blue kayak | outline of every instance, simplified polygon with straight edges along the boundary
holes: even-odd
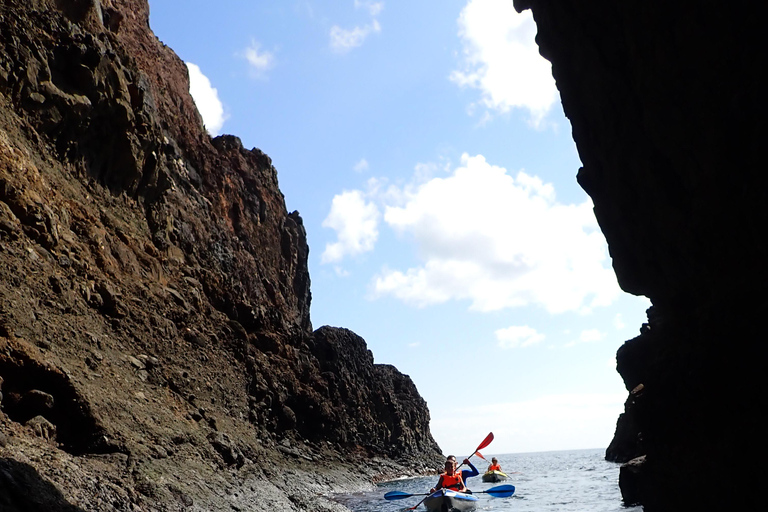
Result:
[[[457,492],[449,489],[439,489],[424,500],[424,505],[429,512],[459,512],[475,510],[478,501],[478,497],[471,494]]]

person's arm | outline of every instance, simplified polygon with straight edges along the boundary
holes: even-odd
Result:
[[[465,458],[464,463],[470,467],[471,469],[466,470],[462,470],[462,478],[465,482],[466,483],[467,478],[473,477],[478,475],[480,473],[479,472],[475,466],[467,459],[466,460]]]
[[[443,486],[443,478],[441,474],[437,483],[429,492],[431,494],[435,492],[437,490],[442,488]]]
[[[464,476],[463,472],[462,470],[461,476],[460,474],[462,487],[460,488],[459,492],[467,492],[468,490]]]

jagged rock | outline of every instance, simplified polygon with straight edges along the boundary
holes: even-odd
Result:
[[[641,456],[645,453],[642,440],[642,435],[637,425],[636,412],[638,401],[642,401],[642,392],[644,389],[644,384],[639,384],[632,389],[624,405],[626,411],[621,414],[617,420],[617,424],[614,436],[606,450],[605,459],[609,461],[624,463]]]
[[[640,504],[643,494],[643,467],[646,457],[644,456],[639,456],[621,465],[619,483],[623,500],[625,506],[634,506]]]
[[[639,336],[625,343],[617,355],[617,365],[628,391],[643,383],[643,395],[629,401],[617,443],[627,457],[638,450],[647,456],[639,470],[644,485],[627,487],[646,511],[713,510],[752,510],[764,507],[763,497],[755,491],[766,477],[766,470],[753,464],[764,456],[764,424],[755,412],[768,407],[762,381],[767,369],[764,354],[768,245],[768,173],[764,172],[762,144],[768,110],[762,85],[768,66],[764,32],[765,5],[741,0],[724,5],[714,2],[515,0],[516,9],[531,8],[538,27],[537,41],[542,55],[552,62],[552,69],[583,165],[577,179],[593,200],[595,214],[606,239],[620,286],[628,292],[649,297],[653,304]],[[708,493],[705,486],[712,481],[728,493]]]
[[[18,219],[14,214],[9,206],[4,202],[0,201],[0,235],[13,240],[17,239],[21,230],[21,225]]]
[[[307,484],[287,483],[286,470],[329,474],[325,490],[364,486],[395,472],[369,462],[369,455],[385,459],[408,452],[410,465],[398,473],[417,472],[439,460],[439,450],[429,432],[426,406],[410,380],[392,368],[375,366],[362,338],[326,329],[312,332],[307,237],[299,212],[287,212],[272,160],[257,148],[246,149],[236,136],[209,137],[190,95],[186,65],[150,32],[147,0],[6,0],[0,4],[0,374],[5,380],[2,419],[21,431],[28,460],[36,460],[31,476],[22,465],[9,464],[0,478],[0,501],[23,475],[60,489],[86,510],[178,509],[192,503],[201,510],[231,510],[233,505],[288,511]],[[30,434],[21,424],[30,419],[21,404],[23,395],[35,388],[51,395],[54,407],[42,414],[55,430],[56,446]],[[15,443],[0,448],[0,463],[13,460]],[[277,468],[267,477],[253,461],[262,458]],[[8,510],[31,510],[35,503],[23,500]],[[339,508],[323,499],[312,505],[323,511]],[[56,505],[43,510],[67,510],[63,499],[51,498]],[[275,448],[284,439],[298,457]],[[221,489],[238,489],[239,498],[222,496]],[[221,470],[221,464],[237,466],[237,474]],[[328,359],[332,351],[344,358]]]
[[[242,465],[244,462],[244,457],[242,453],[234,444],[228,435],[220,432],[219,432],[209,434],[208,438],[210,443],[223,459],[226,464],[235,465]]]
[[[426,405],[409,377],[401,374],[392,366],[374,364],[373,356],[362,338],[346,329],[325,326],[315,331],[312,351],[319,362],[322,379],[320,389],[330,397],[327,403],[336,405],[329,410],[321,405],[301,416],[309,421],[315,431],[326,431],[325,435],[331,439],[337,436],[343,443],[374,447],[381,453],[387,453],[392,455],[418,453],[426,443],[437,453],[440,449],[423,433],[428,432],[429,414]]]
[[[32,418],[25,423],[27,426],[31,427],[35,435],[46,440],[54,440],[56,437],[56,427],[44,417],[39,415]]]
[[[33,389],[26,392],[21,398],[17,406],[22,416],[32,417],[48,413],[53,409],[55,400],[53,396],[40,390]]]

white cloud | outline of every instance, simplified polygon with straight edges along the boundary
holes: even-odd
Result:
[[[514,108],[523,108],[529,110],[531,123],[538,126],[558,98],[557,90],[552,76],[550,63],[540,56],[535,40],[536,28],[530,9],[517,14],[511,0],[470,0],[462,11],[459,20],[459,35],[463,44],[463,56],[462,69],[453,72],[449,78],[460,86],[478,89],[481,93],[481,104],[491,111],[506,112]]]
[[[378,223],[380,215],[378,208],[374,203],[366,201],[362,191],[347,191],[335,196],[333,199],[330,213],[323,222],[322,226],[336,230],[337,242],[327,244],[321,258],[322,263],[340,262],[344,257],[358,255],[372,250],[378,237]]]
[[[365,158],[361,158],[354,166],[353,169],[357,172],[361,172],[365,171],[369,169],[369,164]]]
[[[341,278],[345,278],[350,276],[350,272],[338,265],[337,265],[335,266],[334,267],[334,271],[337,276]]]
[[[539,343],[544,340],[545,336],[534,329],[526,325],[527,326],[512,326],[502,329],[496,330],[495,333],[499,346],[504,349],[532,346]]]
[[[623,405],[626,398],[626,393],[591,393],[587,394],[566,394],[548,395],[529,400],[469,407],[458,406],[452,410],[431,410],[432,418],[430,429],[437,442],[448,453],[465,453],[475,446],[467,446],[468,440],[481,441],[488,433],[488,426],[492,424],[495,437],[493,446],[496,453],[513,453],[534,451],[597,448],[607,447],[613,436],[618,415],[623,412]],[[459,423],[463,426],[458,433],[454,426]]]
[[[251,44],[244,52],[244,57],[248,62],[253,76],[262,77],[265,72],[273,67],[275,62],[274,54],[265,50],[260,50],[260,43],[253,40]]]
[[[368,10],[370,15],[374,17],[378,16],[381,12],[383,10],[384,4],[383,2],[363,1],[359,0],[355,0],[354,4],[356,9],[364,8]]]
[[[383,2],[376,2],[355,0],[354,4],[356,9],[365,9],[371,17],[370,23],[358,26],[351,29],[345,29],[337,25],[333,26],[330,31],[330,45],[333,50],[339,53],[345,53],[354,48],[361,46],[371,34],[381,32],[381,26],[377,19],[384,6]]]
[[[210,81],[202,72],[198,66],[190,62],[186,62],[188,70],[190,82],[190,93],[199,111],[208,132],[214,136],[219,134],[222,127],[227,118],[225,114],[223,105],[219,98],[217,89],[213,87]]]
[[[330,35],[330,45],[333,50],[340,53],[344,53],[363,44],[366,38],[372,33],[377,33],[381,31],[381,27],[377,20],[373,20],[372,23],[362,26],[357,26],[351,29],[344,29],[336,25],[331,28]]]
[[[420,307],[452,300],[469,300],[473,310],[492,311],[532,304],[539,305],[552,313],[571,311],[586,313],[595,307],[611,304],[620,293],[608,256],[605,240],[596,223],[590,201],[567,205],[556,202],[553,186],[521,171],[514,177],[503,168],[489,164],[482,155],[471,157],[465,154],[459,167],[445,177],[437,177],[411,188],[405,187],[396,192],[388,188],[387,199],[400,198],[398,206],[384,205],[384,220],[393,230],[409,234],[418,246],[418,254],[423,260],[423,265],[405,270],[384,268],[374,279],[374,290],[379,295],[390,295]]]
[[[593,343],[601,341],[605,338],[606,334],[602,332],[598,329],[589,329],[581,332],[578,340],[567,343],[565,347],[571,347],[579,344],[588,343]]]
[[[617,313],[614,319],[614,325],[617,330],[623,330],[626,326],[626,325],[621,314],[622,313]]]
[[[591,343],[600,341],[605,338],[605,334],[598,329],[588,329],[590,330],[585,330],[581,332],[580,336],[579,341],[586,343]]]

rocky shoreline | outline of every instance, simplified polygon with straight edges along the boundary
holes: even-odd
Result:
[[[309,314],[311,297],[306,236],[299,212],[287,212],[271,159],[257,148],[245,149],[236,136],[209,137],[191,98],[186,65],[149,30],[147,0],[5,0],[0,7],[0,507],[5,511],[344,510],[328,496],[370,488],[376,480],[433,472],[440,464],[440,450],[429,432],[429,411],[410,378],[388,365],[376,364],[363,339],[347,329],[325,326],[314,331]]]
[[[247,460],[239,467],[228,467],[196,454],[193,446],[180,446],[174,453],[136,461],[130,455],[120,454],[91,455],[82,457],[71,456],[30,436],[23,427],[2,422],[0,426],[4,432],[0,444],[0,507],[5,512],[44,510],[69,512],[115,510],[209,511],[214,510],[268,510],[277,512],[303,510],[343,512],[348,509],[333,499],[334,495],[370,491],[375,481],[403,475],[404,468],[388,460],[375,459],[352,462],[345,460],[332,450],[313,447],[274,449],[266,448],[255,461]]]

